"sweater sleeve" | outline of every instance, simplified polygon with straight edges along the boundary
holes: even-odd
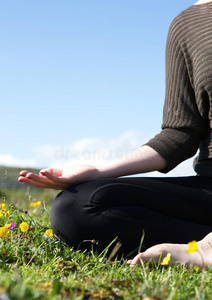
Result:
[[[189,53],[188,44],[185,39],[186,34],[182,21],[179,16],[172,23],[170,27],[167,39],[166,52],[166,91],[163,115],[162,131],[146,144],[158,152],[167,162],[167,168],[160,171],[166,173],[183,161],[193,156],[198,149],[201,138],[205,135],[207,129],[199,111],[195,98],[195,94],[193,85],[192,62],[191,57]]]
[[[185,160],[193,156],[196,152],[199,146],[200,139],[200,135],[196,132],[188,130],[179,130],[170,128],[166,128],[163,130],[146,144],[152,148],[156,151],[165,159],[167,163],[167,167],[159,172],[166,173],[174,168],[180,163]]]

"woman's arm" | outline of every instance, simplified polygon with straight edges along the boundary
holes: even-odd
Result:
[[[112,161],[99,167],[98,168],[101,177],[116,177],[141,173],[144,173],[154,171],[158,171],[166,168],[166,162],[161,155],[157,153],[154,149],[146,145],[145,145],[122,157]]]
[[[82,165],[64,168],[64,170],[50,169],[45,169],[41,170],[39,175],[34,174],[27,171],[22,171],[18,180],[25,183],[38,187],[47,188],[60,189],[58,190],[64,189],[71,185],[76,184],[81,182],[93,180],[99,178],[116,177],[135,174],[154,171],[164,169],[166,166],[166,161],[155,150],[148,146],[144,145],[136,150],[122,157],[97,167],[92,166]]]

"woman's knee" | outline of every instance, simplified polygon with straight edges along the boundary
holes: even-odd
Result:
[[[95,225],[95,220],[98,213],[98,208],[92,207],[90,201],[91,196],[93,192],[98,184],[93,182],[93,183],[77,185],[78,186],[73,186],[63,191],[57,195],[53,202],[51,210],[51,225],[54,233],[68,244],[72,246],[77,246],[85,240],[93,240]]]
[[[52,228],[56,235],[64,236],[64,237],[68,235],[68,233],[70,237],[71,232],[77,227],[77,220],[80,221],[79,218],[79,214],[82,213],[82,209],[80,209],[79,200],[76,192],[74,187],[71,188],[63,191],[57,195],[53,202],[51,209],[51,224]],[[75,227],[74,225],[75,222]]]
[[[52,228],[54,232],[59,238],[75,248],[80,245],[86,247],[90,244],[97,241],[99,245],[95,248],[103,249],[117,236],[122,235],[123,228],[122,228],[120,220],[122,219],[116,217],[117,211],[114,215],[111,209],[116,204],[111,199],[107,199],[110,195],[112,187],[116,186],[108,180],[99,180],[71,187],[68,189],[63,191],[55,198],[52,206],[51,215]]]

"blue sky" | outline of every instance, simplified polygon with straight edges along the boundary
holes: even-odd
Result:
[[[0,57],[0,80],[1,84],[0,95],[1,102],[0,135],[1,139],[0,164],[39,168],[51,166],[62,167],[66,164],[77,163],[100,163],[114,158],[138,147],[160,131],[165,90],[165,46],[168,29],[171,21],[180,12],[194,3],[190,1],[179,1],[107,0],[41,0],[20,0],[16,1],[0,1],[0,34],[1,38]],[[174,175],[193,173],[190,161],[170,173]]]

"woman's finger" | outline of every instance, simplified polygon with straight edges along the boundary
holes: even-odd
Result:
[[[31,180],[31,179],[24,177],[19,177],[18,180],[20,182],[24,182],[22,183],[28,184],[32,186],[43,188],[46,188],[50,186],[48,184],[48,186],[45,184],[39,183]]]
[[[20,176],[26,176],[27,172],[28,174],[29,172],[25,170],[22,170],[19,175]]]
[[[50,182],[46,183],[38,182],[26,177],[19,177],[18,180],[20,182],[22,182],[26,184],[30,184],[29,185],[41,188],[50,188],[58,190],[62,190],[66,188],[68,186],[66,185],[58,184],[58,185],[54,183],[48,183]]]
[[[62,176],[63,171],[59,169],[48,168],[40,170],[40,174],[44,176],[45,176],[46,171],[47,172],[53,175],[58,177]]]
[[[67,184],[71,185],[71,176],[67,177],[69,178],[65,177],[60,177],[56,176],[51,173],[46,171],[46,172],[42,174],[46,176],[46,178],[47,178],[51,181],[53,181],[55,183],[66,184],[67,186]]]
[[[53,182],[46,177],[44,176],[37,175],[33,173],[29,173],[29,171],[26,175],[25,173],[25,177],[20,176],[19,179],[23,178],[22,179],[22,183],[23,182],[36,186],[38,185],[36,184],[43,185],[50,187],[54,187],[56,184],[57,183]],[[18,180],[20,181],[21,181],[21,180]]]
[[[41,175],[46,177],[47,179],[56,183],[60,182],[59,181],[59,177],[54,175],[51,173],[47,171],[40,171]]]
[[[39,175],[37,175],[33,173],[28,172],[25,176],[25,178],[30,179],[33,181],[45,184],[52,184],[52,183],[47,177]]]

